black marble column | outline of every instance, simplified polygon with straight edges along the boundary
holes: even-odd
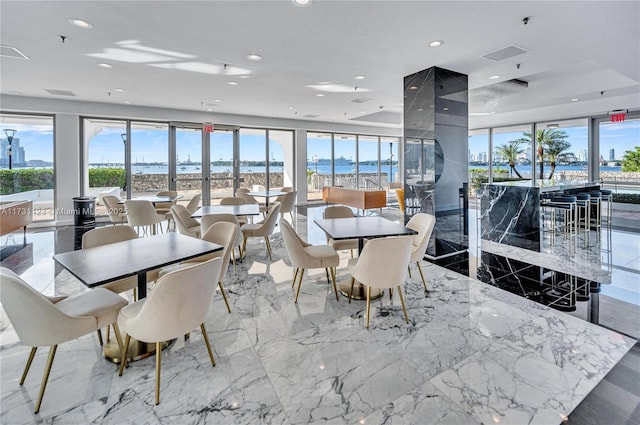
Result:
[[[466,192],[463,188],[468,181],[468,79],[467,75],[436,67],[432,67],[404,77],[404,126],[405,146],[404,150],[405,178],[405,222],[418,212],[424,212],[436,215],[436,225],[426,255],[435,259],[466,251],[468,247],[467,227]]]

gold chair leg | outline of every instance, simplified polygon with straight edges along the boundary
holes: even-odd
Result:
[[[349,294],[348,301],[348,303],[351,303],[351,300],[354,287],[355,280],[356,279],[352,277],[351,282]]]
[[[46,364],[37,401],[35,408],[34,413],[38,413],[42,402],[42,400],[46,387],[50,373],[52,364],[54,359],[57,348],[57,345],[53,345],[50,349],[48,358]]]
[[[369,326],[370,316],[370,301],[371,287],[368,286],[367,289],[366,311],[366,328],[370,327]]]
[[[230,305],[229,305],[228,301],[222,282],[219,281],[218,284],[220,289],[225,303],[229,314],[230,313],[231,313]]]
[[[299,278],[298,287],[296,293],[295,299],[295,303],[297,303],[299,294],[300,292],[302,280],[303,279],[304,269],[301,269],[300,275]]]
[[[353,249],[350,249],[350,256],[353,260],[354,256],[353,253]]]
[[[245,236],[244,235],[242,247],[243,259],[245,255],[246,257],[246,251],[247,237]]]
[[[138,301],[137,290],[137,288],[133,288],[133,298],[134,302]]]
[[[216,365],[214,357],[209,341],[206,329],[204,324],[203,322],[200,326],[203,337],[203,339],[207,348],[211,362],[213,367],[217,366]]]
[[[298,276],[299,268],[296,268],[294,274],[292,282],[292,288],[294,288],[297,276]]]
[[[19,384],[23,385],[28,373],[37,350],[37,347],[32,347],[24,370],[21,378]]]
[[[121,364],[124,360],[123,359],[125,358],[127,354],[124,350],[124,348],[120,330],[118,325],[116,321],[113,324],[113,328],[117,343],[121,353]]]
[[[122,376],[123,372],[125,366],[127,366],[127,358],[126,354],[128,350],[130,343],[130,339],[131,339],[130,335],[126,334],[125,341],[123,349],[123,355],[120,363],[119,376]]]
[[[160,389],[161,367],[161,362],[162,342],[156,342],[156,377],[155,400],[155,404],[158,405],[160,401]]]
[[[331,274],[334,291],[336,297],[336,301],[339,301],[339,297],[336,282],[336,276],[335,269],[333,268],[331,268]]]
[[[272,260],[271,249],[269,240],[268,236],[265,236],[265,239],[266,245],[270,260]]]
[[[103,346],[103,341],[102,334],[100,329],[97,329],[97,333],[98,339],[100,346]]]
[[[111,325],[108,324],[106,328],[106,342],[109,343],[110,341],[110,335]]]
[[[403,295],[401,289],[401,288],[398,284],[398,288],[397,286],[399,296],[403,310],[405,318],[405,322],[408,323],[409,323],[408,319],[408,315],[407,312]]]
[[[422,269],[421,268],[419,260],[417,263],[416,261],[417,268],[421,277],[425,292],[428,292],[428,290],[425,279],[423,275]]]

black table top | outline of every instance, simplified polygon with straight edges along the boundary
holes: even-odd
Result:
[[[148,201],[154,204],[157,203],[169,202],[173,202],[183,198],[182,194],[176,196],[145,196],[133,198],[130,200],[143,200]],[[118,204],[124,204],[125,200],[121,200]]]
[[[334,240],[393,236],[410,235],[417,234],[417,232],[404,226],[403,224],[396,223],[381,217],[355,217],[353,218],[315,219],[315,223],[325,231]]]
[[[270,191],[263,191],[249,192],[248,194],[255,197],[255,196],[260,197],[274,197],[284,195],[288,192],[285,192],[269,190]]]
[[[231,214],[238,216],[260,215],[259,204],[245,204],[243,205],[224,205],[204,206],[200,208],[190,216],[196,219],[205,215],[222,214]]]
[[[132,276],[171,264],[186,260],[217,251],[222,250],[223,246],[171,232],[163,234],[129,240],[87,249],[73,251],[54,255],[53,259],[88,287],[94,287],[126,277]]]

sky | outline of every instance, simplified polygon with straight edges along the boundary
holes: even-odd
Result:
[[[19,139],[27,160],[53,161],[53,128],[45,125],[3,124],[2,128],[14,128],[18,130],[15,137]],[[609,149],[614,148],[616,159],[621,159],[625,151],[640,145],[640,120],[630,120],[623,123],[601,125],[600,153],[607,160],[609,156]],[[168,162],[168,137],[166,127],[158,130],[132,130],[132,161],[137,162]],[[89,150],[89,163],[124,162],[124,146],[121,136],[123,128],[107,128],[91,139]],[[200,133],[195,131],[178,132],[177,151],[180,161],[186,161],[190,155],[192,161],[196,162],[201,159]],[[263,135],[245,134],[241,130],[240,145],[241,160],[260,161],[265,159],[265,141]],[[213,145],[211,161],[231,159],[231,133],[216,133],[212,134]],[[308,141],[308,160],[312,162],[314,154],[321,158],[331,158],[330,137],[315,138],[310,134]],[[574,155],[581,149],[587,149],[587,127],[561,128],[568,133]],[[355,160],[355,137],[345,139],[335,136],[335,156]],[[377,159],[377,143],[362,142],[360,150],[360,161],[373,160]],[[469,148],[472,154],[486,151],[486,136],[470,136],[469,141]],[[494,133],[494,147],[521,136],[521,132],[502,134],[496,129]],[[284,160],[284,151],[278,141],[271,140],[269,156],[279,162]],[[381,154],[383,160],[389,157],[387,142],[382,141]],[[292,133],[282,131],[280,136]]]

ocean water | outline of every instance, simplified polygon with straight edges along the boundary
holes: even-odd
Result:
[[[135,174],[168,174],[168,166],[164,165],[152,166],[133,165],[131,171]],[[201,172],[201,165],[181,165],[177,167],[177,174],[192,174]],[[331,165],[319,164],[316,168],[316,164],[309,164],[307,170],[316,171],[320,174],[331,174]],[[335,170],[336,174],[350,174],[355,173],[355,165],[336,165]],[[240,173],[264,173],[266,168],[262,166],[240,166]],[[377,173],[377,165],[360,165],[359,169],[360,173]],[[230,173],[232,167],[220,166],[211,166],[211,173]],[[284,167],[280,166],[270,166],[270,172],[274,173],[283,172]],[[391,167],[382,165],[381,171],[388,174]],[[398,173],[398,167],[394,163],[392,173]]]

